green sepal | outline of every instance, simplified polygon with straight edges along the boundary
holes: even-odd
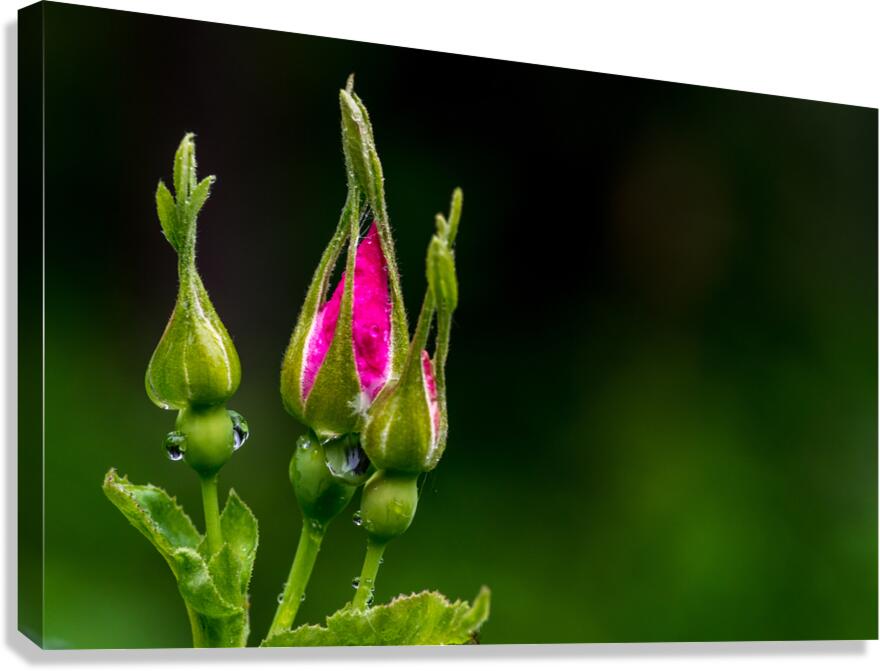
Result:
[[[342,138],[344,155],[355,184],[367,197],[368,201],[373,204],[380,200],[377,185],[377,176],[374,169],[376,152],[372,131],[368,118],[364,114],[364,108],[349,90],[344,89],[339,92],[340,99]]]
[[[356,410],[361,392],[361,387],[355,363],[352,333],[353,295],[353,281],[357,247],[358,225],[358,209],[353,207],[346,207],[344,213],[349,218],[344,222],[348,229],[348,248],[346,258],[346,279],[337,322],[331,343],[304,404],[303,421],[323,440],[333,438],[356,430],[361,420]],[[298,393],[302,395],[301,382],[303,350],[299,352],[299,365]],[[349,202],[358,200],[356,192],[351,192]],[[328,280],[333,267],[326,267],[324,271]],[[304,338],[300,346],[304,349],[308,338]],[[317,309],[312,318],[312,324],[317,314]]]
[[[409,332],[394,244],[386,208],[383,170],[376,146],[373,129],[368,110],[359,97],[353,90],[353,76],[350,76],[346,89],[360,113],[360,122],[357,127],[363,135],[361,143],[366,149],[369,157],[367,174],[372,180],[372,186],[368,188],[364,186],[359,187],[366,195],[376,221],[380,242],[387,266],[392,304],[391,317],[391,338],[392,346],[389,379],[399,378],[406,359]],[[343,107],[343,116],[347,113]]]
[[[178,233],[178,226],[175,199],[164,183],[160,180],[157,187],[156,198],[157,213],[160,220],[162,231],[165,237],[175,250],[179,251],[181,242]]]
[[[145,384],[148,395],[155,404],[164,409],[183,409],[190,405],[214,405],[225,402],[235,393],[241,381],[241,368],[237,350],[211,302],[199,276],[194,273],[188,287],[182,288],[169,321],[147,367]]]
[[[312,280],[282,362],[281,381],[281,395],[285,409],[300,421],[308,425],[305,403],[302,392],[302,377],[306,344],[319,311],[323,306],[329,288],[330,278],[343,247],[347,241],[351,226],[351,219],[358,216],[357,195],[350,192],[342,212],[333,237],[323,253]]]
[[[421,349],[413,349],[402,376],[398,381],[387,384],[371,406],[361,436],[362,447],[376,468],[412,473],[428,472],[436,463],[437,438],[434,434],[433,423],[421,358]]]
[[[196,166],[194,140],[194,134],[191,132],[187,132],[175,152],[173,167],[173,181],[175,192],[179,198],[183,195],[188,193],[195,184],[195,172]]]
[[[294,630],[271,637],[261,644],[266,647],[445,645],[473,643],[477,634],[489,617],[490,607],[490,590],[483,586],[472,604],[459,600],[452,602],[437,591],[427,591],[407,596],[399,596],[387,604],[360,611],[346,607],[326,618],[325,625],[304,625]]]
[[[428,283],[438,310],[454,311],[458,303],[458,286],[453,253],[445,239],[435,235],[432,239],[428,250],[426,266],[426,272]]]
[[[191,193],[189,205],[189,215],[194,220],[200,211],[210,195],[211,187],[216,180],[216,177],[212,175],[205,178],[200,182],[196,186]]]
[[[346,274],[339,315],[331,344],[321,365],[305,403],[305,415],[306,423],[320,439],[325,440],[356,431],[361,420],[357,412],[361,388],[355,360],[352,331],[353,325],[353,291],[358,235],[358,219],[352,210],[349,221],[349,240],[346,261]]]

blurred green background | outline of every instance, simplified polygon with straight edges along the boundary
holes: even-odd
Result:
[[[877,634],[877,110],[865,109],[49,3],[46,9],[46,282],[45,643],[52,648],[188,646],[189,627],[170,572],[156,552],[104,498],[99,484],[108,467],[168,488],[202,526],[195,474],[165,457],[161,444],[175,417],[152,406],[142,387],[145,367],[174,303],[175,255],[162,237],[153,202],[156,181],[170,176],[173,151],[185,131],[197,132],[200,172],[220,178],[200,219],[199,266],[214,303],[235,341],[243,364],[243,384],[229,405],[249,419],[253,437],[221,474],[222,488],[234,486],[260,519],[261,541],[252,587],[252,642],[267,630],[297,539],[301,520],[287,478],[287,464],[301,427],[283,411],[277,391],[280,361],[313,269],[334,228],[345,194],[336,93],[352,70],[375,127],[410,314],[424,291],[424,255],[436,212],[445,209],[454,185],[466,192],[458,258],[461,293],[449,364],[451,434],[446,456],[425,483],[415,524],[387,551],[376,600],[428,587],[469,600],[484,583],[493,589],[492,615],[481,636],[484,643],[874,638]],[[318,622],[350,598],[364,549],[364,533],[349,522],[355,503],[330,530],[298,622]]]

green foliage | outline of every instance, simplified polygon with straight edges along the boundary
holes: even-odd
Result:
[[[304,625],[294,630],[270,637],[262,645],[268,647],[323,646],[445,645],[474,642],[476,634],[489,615],[490,605],[490,590],[483,586],[472,605],[460,600],[451,603],[444,595],[433,591],[398,597],[387,604],[360,611],[346,607],[326,618],[326,625]]]
[[[205,540],[176,501],[160,488],[152,485],[134,485],[111,469],[105,478],[103,488],[106,495],[132,525],[144,534],[163,556],[173,572],[191,619],[196,644],[214,647],[240,647],[246,645],[248,630],[248,587],[258,543],[258,527],[255,517],[234,491],[230,492],[220,520],[225,545],[212,556]]]

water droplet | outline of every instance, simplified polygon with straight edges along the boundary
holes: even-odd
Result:
[[[346,437],[344,444],[337,442],[333,449],[326,450],[325,455],[326,464],[333,475],[344,480],[359,484],[362,478],[367,472],[371,463],[356,437]]]
[[[381,328],[376,323],[370,327],[370,336],[375,339],[379,337],[382,333]]]
[[[297,440],[297,448],[303,450],[308,450],[311,446],[311,441],[310,437],[306,434],[300,436]]]
[[[356,589],[358,588],[360,583],[360,577],[356,577],[352,580],[352,584],[351,582],[353,588]]]
[[[352,521],[355,526],[361,526],[363,523],[363,519],[360,510],[359,510],[354,513],[352,517]]]
[[[300,598],[300,601],[301,603],[305,601],[306,599],[306,595],[307,594],[303,593]]]
[[[380,557],[378,564],[381,565],[384,563],[384,557]]]
[[[370,608],[373,604],[374,600],[374,594],[371,592],[366,601],[366,606]]]
[[[282,592],[283,593],[279,593],[277,597],[277,601],[280,605],[283,602],[284,598],[284,593]]]
[[[233,427],[233,449],[238,450],[249,439],[249,429],[248,424],[244,417],[239,413],[229,409],[229,414]]]
[[[185,436],[180,432],[175,431],[168,434],[167,435],[164,442],[164,446],[169,458],[173,461],[179,461],[183,458],[185,451]]]

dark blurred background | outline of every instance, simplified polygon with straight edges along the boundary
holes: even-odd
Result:
[[[416,520],[408,533],[390,546],[378,583],[377,601],[427,587],[470,600],[484,583],[493,589],[492,615],[482,634],[483,643],[873,638],[877,636],[877,110],[866,109],[50,3],[46,10],[46,470],[45,643],[52,647],[188,646],[189,627],[170,572],[160,557],[105,499],[99,484],[108,467],[168,488],[202,526],[197,478],[185,465],[167,460],[161,444],[175,417],[151,405],[142,386],[145,367],[174,303],[176,256],[162,236],[152,200],[158,178],[170,178],[173,152],[185,131],[197,132],[200,173],[220,178],[200,219],[199,266],[213,301],[236,343],[243,365],[243,383],[230,405],[248,418],[253,438],[222,472],[221,485],[235,487],[260,519],[261,541],[252,588],[252,643],[266,632],[294,550],[301,520],[287,478],[287,463],[301,427],[283,411],[278,393],[280,361],[318,257],[331,235],[346,194],[336,94],[351,71],[373,119],[409,310],[415,314],[424,288],[424,257],[436,212],[446,209],[453,186],[464,188],[465,206],[457,255],[461,292],[449,364],[451,434],[445,458],[425,483]],[[330,530],[297,622],[319,622],[350,598],[363,555],[364,533],[349,522],[355,503]]]

